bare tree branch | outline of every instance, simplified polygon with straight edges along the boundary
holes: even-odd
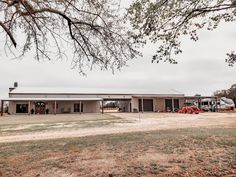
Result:
[[[0,25],[4,30],[10,38],[14,46],[16,47],[17,44],[12,34],[8,28],[1,22],[0,21]]]
[[[236,21],[236,0],[219,0],[215,1],[203,0],[172,0],[174,1],[162,0],[157,1],[147,0],[144,1],[140,0],[136,0],[130,7],[128,11],[128,15],[132,26],[134,31],[133,33],[133,37],[136,43],[142,45],[149,41],[153,43],[158,43],[157,51],[153,56],[153,62],[158,62],[162,61],[171,63],[176,64],[177,62],[174,57],[176,55],[182,53],[180,36],[189,36],[191,40],[196,41],[199,39],[197,32],[204,28],[208,30],[215,30],[221,21],[230,22]],[[234,61],[229,59],[225,61]],[[229,64],[232,66],[232,63]]]
[[[129,32],[122,22],[123,18],[119,12],[119,5],[113,0],[95,0],[97,1],[85,0],[80,1],[74,0],[56,0],[52,1],[46,0],[5,0],[0,2],[0,10],[1,8],[4,15],[1,24],[5,33],[10,37],[11,43],[16,44],[16,40],[18,42],[17,49],[23,52],[18,56],[22,58],[25,54],[33,49],[37,60],[41,60],[43,58],[52,59],[60,57],[73,55],[72,64],[72,68],[78,68],[82,74],[85,71],[81,71],[85,66],[91,68],[96,65],[103,69],[119,69],[123,66],[125,66],[127,61],[140,54],[133,47],[133,41],[130,37]],[[10,40],[5,42],[10,45]],[[66,46],[67,48],[61,47]]]

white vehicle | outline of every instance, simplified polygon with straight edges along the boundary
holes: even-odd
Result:
[[[216,105],[216,100],[214,99],[209,98],[203,99],[201,101],[201,109],[205,111],[216,111],[216,109],[221,110],[231,110],[235,108],[235,104],[234,104],[233,100],[225,97],[221,97],[220,100],[217,100],[217,108]]]
[[[214,111],[216,101],[210,98],[204,98],[206,99],[202,99],[200,105],[202,106],[200,106],[203,111],[208,111],[206,112],[210,111]]]
[[[218,102],[218,108],[221,109],[227,110],[231,110],[235,108],[235,104],[234,104],[233,100],[225,97],[221,97],[220,102]]]

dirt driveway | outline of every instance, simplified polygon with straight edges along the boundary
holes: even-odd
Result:
[[[70,114],[64,115],[22,116],[7,116],[3,118],[0,118],[0,143],[39,140],[73,137],[79,137],[95,135],[124,133],[129,132],[139,132],[155,130],[188,128],[193,127],[236,127],[236,113],[215,113],[189,114],[163,113],[110,113],[108,114],[84,114],[80,115]]]

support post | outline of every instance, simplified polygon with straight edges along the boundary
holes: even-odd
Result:
[[[30,106],[31,102],[29,100],[28,102],[28,115],[32,114],[31,113],[31,104]]]
[[[153,112],[157,112],[154,110],[156,109],[155,106],[155,101],[157,100],[153,99]]]
[[[4,100],[2,100],[1,103],[1,116],[3,116],[4,108],[3,109],[4,105]]]
[[[219,102],[218,112],[221,112],[222,108],[221,103],[221,97],[218,98]]]
[[[219,98],[215,97],[215,102],[216,100],[215,107],[215,112],[218,112],[218,106],[217,101],[218,103],[218,99]]]
[[[174,98],[172,98],[172,112],[174,112]]]
[[[81,114],[82,102],[80,100],[79,105],[79,113]]]
[[[202,109],[202,105],[201,98],[198,99],[199,105],[199,109]]]
[[[130,101],[130,112],[132,112],[132,103]]]
[[[104,114],[104,101],[102,99],[102,114]]]
[[[144,107],[143,102],[143,98],[141,99],[142,109],[142,114],[144,111]]]
[[[54,105],[54,114],[56,115],[57,103],[55,100]]]

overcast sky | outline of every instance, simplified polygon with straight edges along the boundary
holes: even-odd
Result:
[[[232,84],[236,83],[236,66],[230,67],[225,63],[226,53],[236,49],[236,23],[224,23],[216,30],[212,32],[206,31],[201,31],[199,42],[194,42],[186,39],[182,41],[184,53],[178,57],[178,65],[172,65],[167,63],[151,64],[151,57],[155,50],[155,46],[146,46],[143,50],[143,56],[132,61],[128,62],[128,67],[124,68],[120,71],[116,71],[114,75],[110,72],[96,70],[88,71],[86,77],[79,75],[76,70],[72,70],[70,60],[58,61],[43,61],[39,62],[34,60],[30,54],[21,60],[13,60],[5,56],[1,50],[0,61],[0,98],[6,97],[8,92],[8,87],[13,86],[13,82],[17,81],[20,87],[62,87],[105,88],[146,89],[174,89],[184,93],[186,95],[192,95],[196,94],[207,95],[211,95],[216,90],[229,88]]]

